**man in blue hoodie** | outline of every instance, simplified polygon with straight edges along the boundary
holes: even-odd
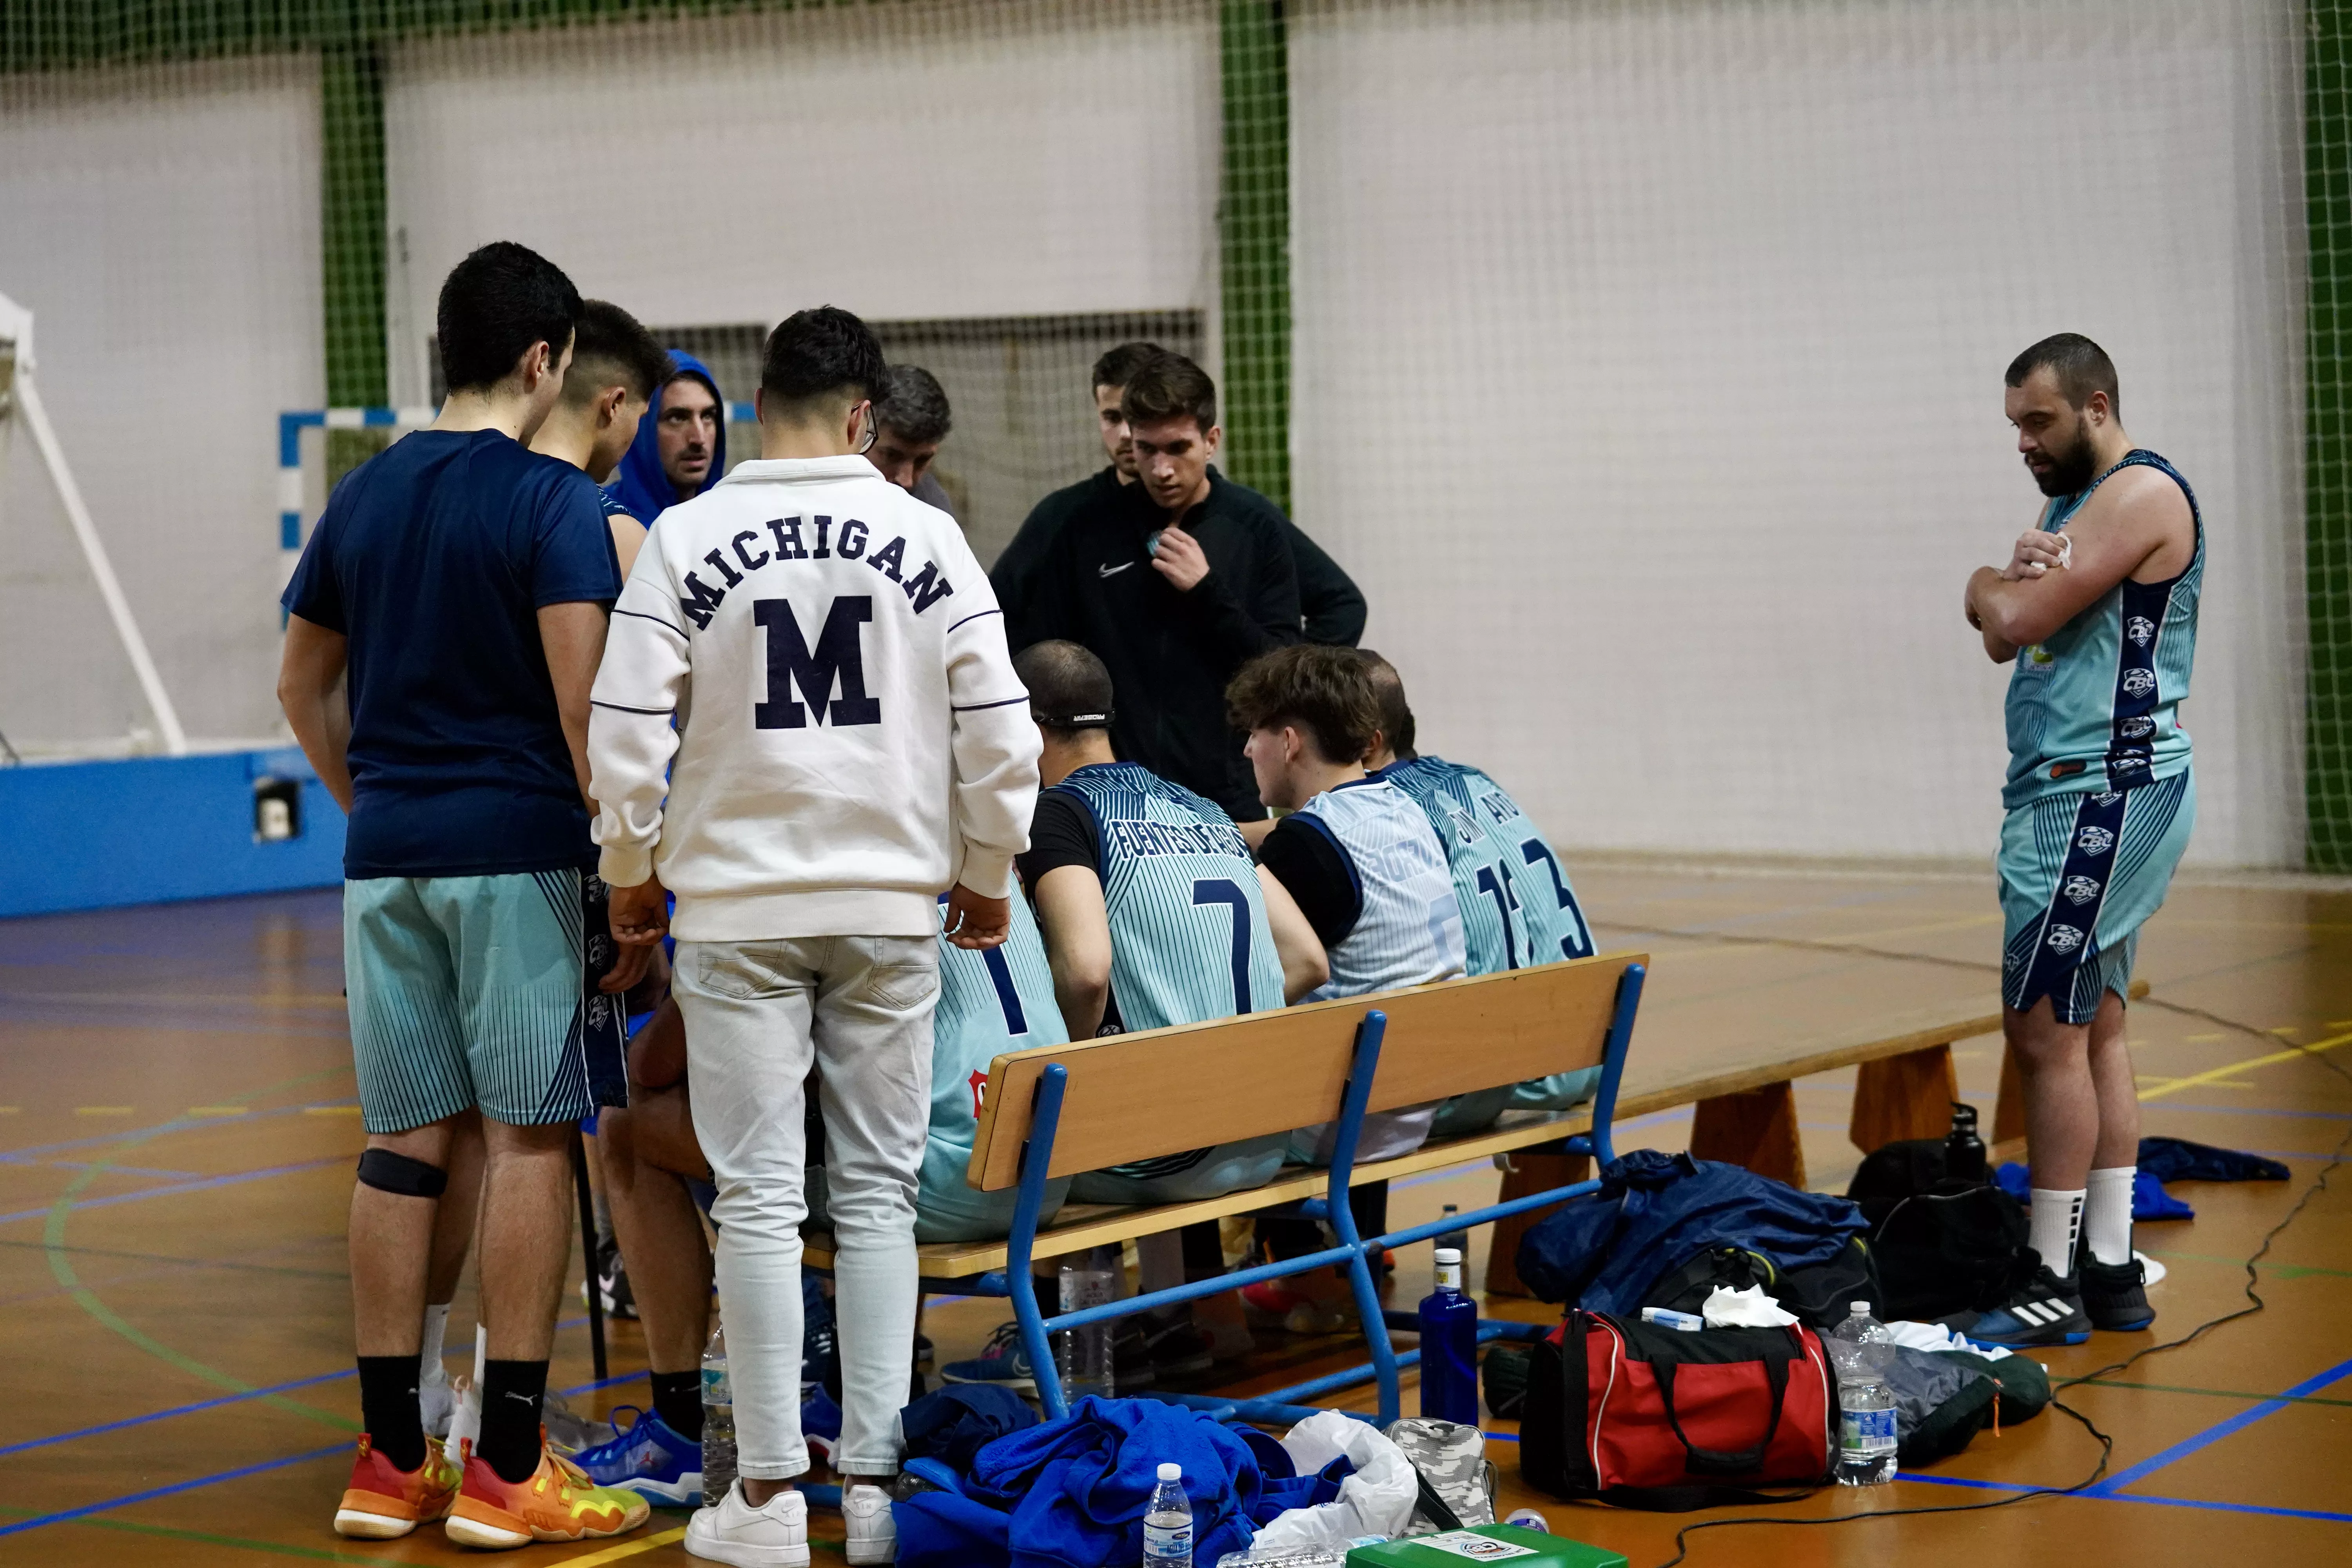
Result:
[[[635,438],[608,494],[618,509],[647,527],[668,507],[703,493],[726,474],[726,404],[714,378],[704,363],[681,349],[671,348],[672,373],[640,421]]]

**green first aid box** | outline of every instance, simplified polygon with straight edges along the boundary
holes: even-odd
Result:
[[[1469,1568],[1470,1564],[1495,1563],[1512,1568],[1630,1568],[1624,1554],[1499,1522],[1351,1549],[1347,1558],[1348,1568]]]

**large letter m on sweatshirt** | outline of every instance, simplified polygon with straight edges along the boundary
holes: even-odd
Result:
[[[754,600],[754,620],[767,633],[768,699],[754,705],[757,729],[803,728],[808,724],[807,710],[791,695],[794,680],[821,725],[826,719],[829,701],[831,723],[836,727],[880,723],[880,702],[866,695],[859,627],[872,621],[871,595],[835,597],[830,606],[812,653],[788,601],[781,599]],[[837,678],[842,696],[831,700]]]

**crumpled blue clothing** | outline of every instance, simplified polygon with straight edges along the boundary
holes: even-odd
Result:
[[[1855,1204],[1843,1198],[1801,1191],[1731,1164],[1642,1149],[1623,1155],[1602,1169],[1601,1191],[1559,1206],[1524,1236],[1517,1259],[1520,1279],[1541,1300],[1571,1302],[1590,1311],[1636,1313],[1658,1279],[1701,1249],[1730,1245],[1762,1254],[1781,1270],[1828,1262],[1870,1228]]]
[[[657,389],[654,405],[642,417],[633,444],[623,458],[607,492],[640,523],[649,528],[660,512],[678,502],[675,486],[670,482],[661,464],[656,432],[660,394]],[[709,368],[695,356],[673,347],[667,351],[676,373],[692,374],[705,382],[722,405],[711,464],[701,488],[705,492],[726,474],[726,401]]]
[[[1142,1521],[1161,1462],[1179,1463],[1194,1514],[1195,1561],[1213,1563],[1224,1552],[1246,1549],[1254,1535],[1252,1516],[1260,1500],[1263,1479],[1258,1458],[1241,1438],[1203,1413],[1150,1399],[1108,1400],[1090,1396],[1080,1401],[1066,1417],[998,1438],[979,1452],[965,1492],[971,1501],[1000,1510],[1008,1517],[1010,1568],[1099,1568],[1102,1563],[1139,1562],[1142,1548]]]
[[[2136,1154],[2138,1171],[2154,1173],[2159,1181],[2189,1180],[2223,1182],[2288,1180],[2291,1173],[2287,1164],[2258,1155],[2169,1137],[2142,1137]]]
[[[2194,1219],[2196,1213],[2190,1205],[2169,1194],[2158,1175],[2147,1169],[2137,1170],[2133,1184],[2132,1220],[2137,1223]],[[2031,1204],[2031,1180],[2027,1165],[2011,1161],[2000,1165],[1994,1173],[1994,1184],[2022,1205]]]
[[[950,1384],[908,1404],[899,1414],[907,1458],[936,1458],[961,1475],[969,1472],[980,1449],[998,1437],[1037,1425],[1038,1417],[1013,1390],[993,1384]]]

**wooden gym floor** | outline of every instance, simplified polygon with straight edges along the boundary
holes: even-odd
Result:
[[[328,1528],[356,1427],[342,1226],[359,1133],[342,1009],[337,895],[330,891],[0,923],[0,1563],[229,1565],[276,1560],[425,1563],[463,1558],[435,1529],[383,1547],[340,1541]],[[2340,1173],[2274,1243],[2261,1275],[2268,1309],[2067,1396],[2116,1443],[2105,1478],[2080,1498],[2037,1498],[1995,1510],[1809,1528],[1710,1530],[1690,1539],[1694,1563],[2257,1563],[2267,1568],[2352,1562],[2352,1175]],[[2140,1230],[2140,1247],[2167,1264],[2157,1336],[2108,1336],[2043,1357],[2058,1377],[2084,1373],[2244,1303],[2242,1262],[2312,1182],[2352,1125],[2352,1083],[2313,1058],[2352,1043],[2352,891],[2289,881],[2186,881],[2147,934],[2139,970],[2155,990],[2132,1014],[2149,1131],[2273,1154],[2294,1172],[2288,1184],[2176,1186],[2199,1217]],[[1709,995],[1812,984],[1826,994],[1889,985],[1879,951],[1984,965],[1990,994],[2000,931],[1988,878],[1904,873],[1726,873],[1620,867],[1579,876],[1606,946],[1640,946]],[[1519,1485],[1510,1422],[1493,1424],[1506,1503],[1542,1509],[1556,1531],[1661,1563],[1680,1524],[1713,1518],[1804,1519],[1988,1502],[2090,1477],[2100,1446],[2055,1411],[1869,1497],[1832,1489],[1794,1506],[1666,1518],[1558,1504]],[[575,1295],[551,1380],[586,1411],[642,1400],[642,1342],[630,1323],[614,1327],[614,1383],[594,1390]],[[1844,1141],[1851,1072],[1797,1085],[1811,1184],[1841,1191],[1859,1155]],[[527,1549],[535,1562],[683,1563],[681,1514],[662,1513],[622,1542]],[[1429,1173],[1399,1189],[1398,1224],[1485,1200],[1498,1176],[1483,1166]],[[1267,1337],[1233,1391],[1271,1386],[1340,1361],[1345,1342]],[[1006,1310],[1000,1301],[934,1302],[925,1322],[943,1361],[971,1353]],[[1997,1038],[1958,1047],[1963,1090],[1990,1114],[2000,1060]],[[1683,1146],[1689,1111],[1620,1125],[1620,1148]],[[1428,1249],[1402,1254],[1392,1294],[1407,1306],[1427,1289]],[[470,1342],[471,1284],[453,1313],[452,1351]],[[1553,1309],[1497,1300],[1490,1312],[1548,1321]]]

